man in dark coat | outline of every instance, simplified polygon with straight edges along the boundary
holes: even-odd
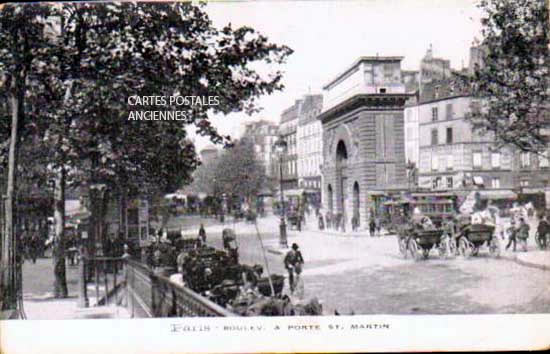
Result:
[[[538,238],[540,243],[540,247],[544,250],[547,246],[547,238],[550,231],[550,224],[548,223],[546,215],[542,215],[541,219],[537,228]]]
[[[204,227],[205,226],[201,223],[198,235],[199,235],[200,239],[201,239],[203,244],[207,243],[206,242],[206,233]]]
[[[301,274],[302,268],[304,261],[301,253],[299,250],[299,246],[294,242],[290,251],[288,251],[284,259],[284,265],[288,272],[289,276],[289,283],[291,294],[294,292],[295,289],[294,274],[295,271],[297,275]]]

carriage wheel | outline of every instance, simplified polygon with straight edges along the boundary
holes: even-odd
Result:
[[[406,260],[407,257],[407,245],[406,238],[400,237],[398,235],[398,244],[400,253],[401,253]]]
[[[415,238],[411,238],[408,243],[408,248],[412,258],[416,261],[420,260],[420,256],[419,247],[417,243],[414,239]]]
[[[458,246],[459,254],[464,257],[467,258],[468,258],[471,256],[472,252],[472,248],[468,241],[468,240],[463,237],[459,239]]]

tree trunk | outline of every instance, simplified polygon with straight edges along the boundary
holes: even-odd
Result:
[[[66,279],[65,250],[64,224],[65,214],[65,169],[63,165],[56,175],[55,179],[54,202],[55,238],[53,253],[54,271],[54,294],[56,298],[66,298],[68,294]]]
[[[119,230],[125,241],[127,238],[127,216],[126,212],[127,204],[127,194],[126,187],[122,186],[120,188],[119,198],[119,203],[120,223]]]
[[[12,116],[10,144],[9,148],[7,186],[5,204],[5,229],[3,233],[2,248],[2,268],[3,272],[2,276],[3,300],[2,309],[15,309],[17,301],[16,267],[18,258],[23,257],[17,253],[18,249],[17,240],[15,233],[15,225],[16,215],[14,198],[16,194],[16,177],[17,161],[19,146],[19,136],[18,134],[19,124],[22,120],[23,109],[23,96],[17,87],[16,78],[12,78],[12,89],[9,95]]]

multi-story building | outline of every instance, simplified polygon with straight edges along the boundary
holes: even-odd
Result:
[[[474,185],[481,189],[497,189],[530,192],[543,190],[550,185],[550,168],[548,162],[548,151],[538,154],[521,152],[511,147],[499,147],[495,142],[494,134],[488,133],[482,134],[473,130],[471,123],[466,119],[471,110],[483,109],[482,102],[469,96],[468,86],[463,84],[465,75],[471,75],[476,65],[483,65],[484,50],[479,47],[472,47],[470,51],[470,62],[467,70],[459,72],[454,71],[422,83],[418,104],[407,108],[405,112],[413,117],[416,110],[418,117],[418,145],[419,187],[435,189],[462,189]],[[413,151],[414,141],[406,130],[406,145]],[[447,64],[442,64],[441,73],[447,72]],[[407,155],[413,156],[414,152],[410,153],[407,147]],[[440,63],[446,63],[441,58]]]
[[[297,161],[298,183],[300,188],[306,188],[320,191],[321,185],[321,175],[320,166],[322,163],[322,127],[321,122],[316,117],[321,113],[323,100],[323,95],[307,95],[303,97],[301,107],[299,114],[297,130]]]
[[[420,84],[419,91],[421,96],[426,85],[434,82],[444,80],[450,78],[451,72],[450,61],[446,59],[441,58],[437,58],[433,56],[433,50],[431,44],[425,55],[422,59],[420,65],[420,71],[419,76]]]
[[[282,112],[281,117],[281,121],[279,127],[279,136],[287,142],[287,152],[283,158],[283,163],[282,167],[283,173],[283,187],[286,193],[290,193],[291,194],[298,189],[297,145],[297,131],[299,114],[304,100],[296,100],[294,104]]]
[[[278,127],[276,123],[264,120],[258,120],[260,121],[249,122],[244,124],[244,128],[243,139],[247,139],[253,142],[255,151],[258,158],[263,164],[265,166],[266,176],[271,177],[278,178],[278,173],[274,174],[273,157],[273,147],[278,135]]]
[[[405,103],[411,94],[405,94],[405,86],[402,81],[400,56],[392,57],[371,56],[359,58],[356,62],[324,86],[324,111],[319,115],[323,128],[323,208],[335,215],[339,215],[344,221],[345,229],[350,229],[352,217],[356,217],[361,227],[366,227],[370,212],[377,209],[383,195],[388,192],[406,188],[406,167],[404,141],[404,123],[403,112]]]
[[[200,151],[200,158],[203,165],[207,165],[208,164],[214,160],[219,157],[219,151],[216,147],[212,145],[208,145]]]
[[[492,134],[488,133],[482,134],[474,131],[466,117],[472,109],[481,109],[481,104],[463,91],[458,90],[451,94],[450,90],[445,90],[442,97],[421,101],[417,107],[419,120],[419,186],[434,189],[462,189],[471,185],[475,185],[482,189],[530,190],[541,189],[550,185],[550,167],[548,163],[548,152],[538,155],[531,153],[523,153],[509,147],[498,147]]]
[[[418,167],[419,157],[419,108],[418,104],[414,103],[405,107],[404,113],[405,117],[404,128],[405,150],[405,158],[408,164],[413,164]]]
[[[405,88],[405,92],[410,93],[412,93],[419,90],[420,77],[420,73],[419,71],[409,70],[402,70],[401,74],[402,76],[402,83],[404,84]]]
[[[306,95],[302,98],[302,102],[299,114],[297,130],[297,158],[298,186],[307,197],[308,203],[316,207],[320,207],[321,199],[321,165],[323,160],[322,145],[322,124],[316,117],[321,113],[323,101],[323,96],[319,94],[317,95]]]

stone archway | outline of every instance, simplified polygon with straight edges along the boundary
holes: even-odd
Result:
[[[348,154],[346,146],[344,140],[339,140],[336,147],[336,174],[337,192],[336,190],[337,198],[337,203],[338,214],[336,222],[337,223],[337,227],[345,231],[346,224],[349,217],[346,213],[346,207],[345,202],[347,198],[347,168]]]

